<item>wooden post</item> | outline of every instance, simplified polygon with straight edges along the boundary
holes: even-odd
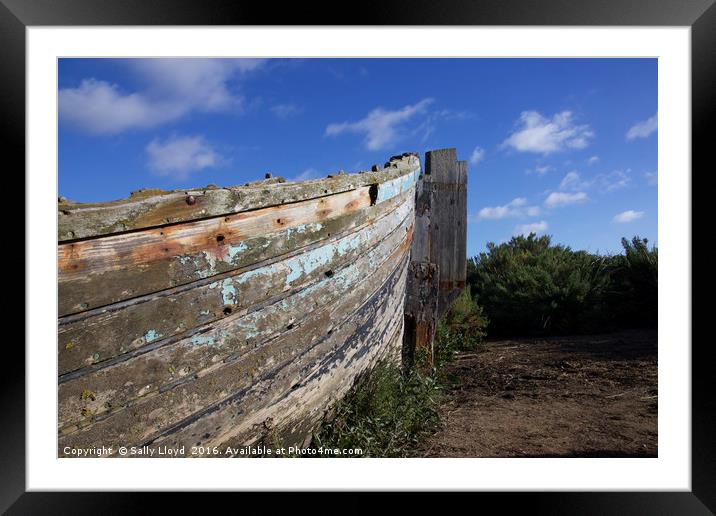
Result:
[[[457,160],[456,148],[428,151],[425,156],[425,169],[416,189],[416,212],[409,273],[406,290],[403,358],[406,366],[412,366],[416,353],[426,353],[428,366],[432,367],[434,359],[433,343],[438,322],[465,286],[466,270],[467,174],[467,162]]]

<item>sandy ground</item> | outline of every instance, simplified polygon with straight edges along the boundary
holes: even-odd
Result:
[[[430,457],[642,457],[657,456],[657,332],[633,331],[607,335],[511,340],[490,342],[479,352],[461,354],[447,369],[454,382],[442,407],[443,428],[420,447],[415,455]]]

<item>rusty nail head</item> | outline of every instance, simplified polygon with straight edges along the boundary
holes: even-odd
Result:
[[[186,203],[189,205],[194,205],[196,202],[196,198],[192,195],[190,195],[186,197]]]

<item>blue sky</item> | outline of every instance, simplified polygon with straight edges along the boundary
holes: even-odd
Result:
[[[620,252],[620,238],[639,235],[657,243],[657,59],[222,59],[60,59],[59,66],[59,195],[81,202],[119,199],[140,188],[180,189],[215,184],[223,187],[261,179],[267,171],[295,180],[322,177],[337,170],[358,171],[402,152],[457,147],[459,159],[468,160],[468,255],[483,251],[488,241],[499,243],[521,233],[553,234],[554,241],[579,249],[604,252]]]

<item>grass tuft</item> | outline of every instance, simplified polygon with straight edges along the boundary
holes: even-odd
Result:
[[[439,427],[440,419],[437,409],[441,392],[441,386],[435,377],[417,370],[403,371],[397,366],[381,364],[369,372],[334,408],[333,417],[324,423],[313,439],[313,446],[348,448],[362,448],[362,457],[405,457],[412,448]]]

